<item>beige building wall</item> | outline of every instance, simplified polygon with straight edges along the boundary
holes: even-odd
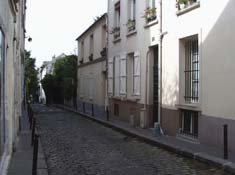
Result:
[[[0,28],[5,38],[3,52],[4,50],[4,59],[5,61],[2,68],[3,72],[3,80],[5,80],[1,82],[2,87],[1,92],[2,93],[1,100],[1,114],[0,127],[1,131],[0,146],[0,174],[5,174],[7,169],[9,160],[14,146],[17,140],[17,136],[19,131],[19,117],[22,116],[23,89],[23,70],[24,36],[24,25],[25,5],[25,1],[19,1],[17,4],[13,1],[2,0],[4,1],[0,1]],[[15,11],[17,7],[18,11]]]
[[[235,87],[234,80],[234,74],[233,72],[235,63],[233,58],[235,54],[233,47],[235,40],[234,34],[235,24],[233,13],[234,1],[228,0],[218,3],[212,0],[201,0],[188,7],[186,11],[182,10],[178,11],[174,2],[167,0],[163,2],[163,32],[167,32],[163,40],[163,90],[162,88],[163,98],[163,124],[165,127],[165,133],[175,135],[182,126],[180,111],[183,109],[194,111],[199,111],[198,124],[198,138],[199,142],[222,148],[223,125],[228,123],[229,133],[230,150],[235,151],[235,143],[231,136],[235,133],[234,127],[235,125],[235,114],[234,107],[235,99],[233,91]],[[199,101],[196,103],[187,103],[184,98],[185,92],[185,75],[184,71],[185,65],[185,45],[185,41],[192,36],[198,36],[199,67],[200,71],[199,84]]]
[[[77,38],[78,44],[78,87],[77,91],[78,97],[78,110],[82,112],[97,116],[104,116],[105,114],[106,85],[106,48],[107,38],[106,25],[107,15],[105,14],[96,21],[82,34]],[[101,52],[105,53],[102,56]]]

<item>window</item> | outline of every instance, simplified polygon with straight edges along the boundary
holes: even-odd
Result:
[[[118,118],[119,114],[119,105],[118,104],[114,104],[114,116],[117,116]]]
[[[85,77],[82,75],[80,75],[80,84],[79,82],[80,86],[79,90],[80,88],[80,97],[83,97],[84,95],[84,81]]]
[[[108,61],[108,92],[109,96],[112,96],[113,94],[113,86],[114,80],[113,82],[114,77],[113,72],[114,74],[113,65],[114,67],[113,62],[113,58],[110,58]]]
[[[185,84],[185,101],[187,102],[191,102],[193,103],[198,102],[199,98],[199,64],[198,45],[198,39],[190,39],[185,42]]]
[[[90,36],[90,51],[89,60],[92,61],[93,59],[94,45],[94,38],[93,34],[91,35]]]
[[[144,13],[144,17],[145,17],[147,23],[152,21],[156,19],[157,18],[156,13],[156,0],[149,0],[145,1],[147,2],[146,8]]]
[[[133,83],[134,85],[134,53],[130,53],[129,55],[128,53],[127,66],[127,74],[128,78],[127,76],[128,81],[127,82],[128,96],[131,96],[129,97],[133,96],[134,92]]]
[[[84,41],[82,41],[81,44],[81,50],[80,55],[81,53],[81,59],[80,57],[81,61],[84,57]]]
[[[101,45],[102,49],[106,48],[106,25],[103,25],[102,28],[102,36]]]
[[[94,96],[94,78],[92,74],[90,74],[88,78],[88,95],[90,100],[92,100]]]
[[[115,6],[115,14],[114,18],[116,18],[114,20],[115,24],[113,25],[115,25],[113,29],[114,39],[116,39],[120,37],[120,1],[116,3]]]
[[[129,5],[128,3],[128,8],[129,18],[127,22],[127,26],[128,32],[135,30],[136,26],[135,28],[136,22],[136,0],[130,0],[128,1]]]
[[[197,139],[198,135],[198,112],[194,111],[184,110],[182,112],[182,118],[181,129],[180,133],[187,136],[196,137]]]
[[[120,70],[119,72],[120,64],[120,57],[118,56],[117,55],[114,59],[114,96],[117,96],[117,98],[120,94],[119,84],[120,78]]]

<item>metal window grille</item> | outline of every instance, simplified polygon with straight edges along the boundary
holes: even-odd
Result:
[[[199,72],[200,72],[199,68],[199,64],[198,45],[198,40],[196,39],[192,40],[188,40],[185,44],[185,86],[185,101],[188,102],[198,102],[199,98]]]
[[[181,134],[192,137],[197,138],[198,136],[198,113],[197,111],[183,110],[182,113],[182,125]]]

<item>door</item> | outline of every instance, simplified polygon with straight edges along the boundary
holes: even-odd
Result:
[[[159,114],[159,89],[158,91],[159,87],[159,80],[158,65],[159,61],[158,56],[158,46],[154,46],[156,47],[153,47],[153,125],[154,123],[160,121],[158,120]]]

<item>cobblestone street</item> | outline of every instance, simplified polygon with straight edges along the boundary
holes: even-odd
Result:
[[[41,106],[36,107],[37,117],[37,121],[39,125],[39,130],[41,137],[42,146],[45,153],[50,175],[103,175],[228,175],[228,173],[209,166],[177,155],[142,142],[134,138],[130,138],[120,133],[72,113],[67,112],[56,108],[48,108]]]

